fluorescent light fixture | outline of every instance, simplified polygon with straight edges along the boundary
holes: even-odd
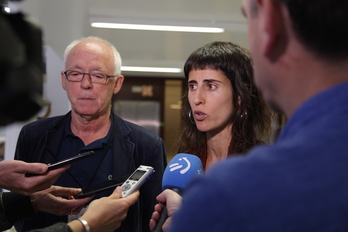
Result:
[[[143,72],[153,72],[170,73],[181,73],[182,71],[182,69],[178,68],[170,68],[152,67],[145,67],[127,66],[121,66],[121,71],[126,71]]]
[[[92,22],[91,25],[93,27],[103,28],[120,29],[142,30],[166,31],[185,32],[190,32],[211,33],[222,33],[225,31],[224,28],[210,27],[205,27],[183,26],[179,26],[159,25],[155,25],[133,24],[117,23],[97,22]]]

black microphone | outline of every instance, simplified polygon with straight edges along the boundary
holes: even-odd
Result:
[[[172,159],[165,169],[162,181],[162,190],[170,189],[176,192],[181,195],[186,188],[189,181],[194,177],[203,173],[203,167],[201,161],[197,156],[183,153],[179,153]],[[165,221],[168,217],[167,209],[165,205],[161,213],[160,217],[153,232],[162,232],[162,227]]]

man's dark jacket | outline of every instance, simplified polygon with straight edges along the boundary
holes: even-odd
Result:
[[[161,138],[149,131],[135,124],[125,121],[114,114],[113,123],[115,133],[113,137],[112,149],[113,153],[113,177],[119,177],[129,175],[140,165],[148,165],[154,167],[155,172],[149,180],[144,185],[141,189],[141,193],[139,201],[129,209],[127,217],[122,223],[121,227],[115,231],[122,232],[142,232],[149,231],[149,222],[156,200],[156,196],[161,192],[162,178],[166,163],[166,156],[164,144]],[[70,112],[64,116],[60,116],[39,120],[24,126],[21,131],[19,136],[15,155],[15,159],[32,162],[52,163],[52,153],[58,152],[65,132],[66,123],[69,123],[71,116]],[[39,212],[38,216],[30,219],[23,220],[15,225],[18,232],[39,228],[51,225],[59,221],[66,221],[66,216],[57,216],[50,214]]]

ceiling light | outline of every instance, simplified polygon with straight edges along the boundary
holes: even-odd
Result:
[[[11,11],[10,7],[6,6],[5,5],[4,10],[5,12],[10,13]]]
[[[134,24],[116,23],[96,22],[92,22],[91,25],[93,27],[104,28],[121,29],[142,30],[166,31],[185,32],[190,32],[211,33],[222,33],[225,31],[223,28],[211,27],[203,27],[185,26],[181,26],[159,25],[154,25]]]
[[[121,71],[126,71],[143,72],[153,72],[170,73],[181,73],[182,71],[182,69],[178,68],[171,68],[153,67],[145,67],[127,66],[122,66],[121,69]]]

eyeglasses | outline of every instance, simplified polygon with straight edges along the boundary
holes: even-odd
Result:
[[[105,84],[107,83],[108,79],[112,77],[117,77],[114,75],[108,75],[104,73],[95,72],[89,73],[85,73],[77,71],[67,70],[64,73],[68,81],[75,82],[81,82],[85,75],[89,75],[90,79],[92,83]]]

